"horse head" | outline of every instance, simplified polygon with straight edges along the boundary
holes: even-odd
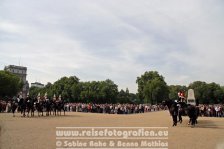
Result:
[[[169,99],[167,100],[165,100],[162,102],[163,106],[167,106],[169,110],[170,108],[173,103],[173,101]]]

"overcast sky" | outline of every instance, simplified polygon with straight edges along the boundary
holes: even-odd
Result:
[[[209,82],[214,82],[224,85],[224,58],[224,0],[105,0],[0,0],[0,69],[4,69],[5,65],[20,65],[28,67],[28,73],[27,78],[30,83],[37,81],[43,83],[51,82],[52,83],[64,76],[76,76],[82,81],[104,80],[108,78],[112,80],[118,85],[120,89],[128,87],[130,91],[135,93],[137,90],[136,78],[146,71],[157,71],[165,77],[165,81],[170,85],[187,85],[192,82],[197,80]]]

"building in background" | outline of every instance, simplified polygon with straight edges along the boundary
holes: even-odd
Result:
[[[41,88],[45,87],[43,86],[45,85],[38,82],[34,82],[36,83],[31,83],[31,87],[36,87]]]
[[[5,66],[4,70],[7,71],[8,71],[16,75],[21,79],[23,83],[22,94],[23,97],[27,97],[26,96],[29,90],[29,84],[27,80],[26,81],[27,71],[27,67],[20,66],[10,65],[9,66]]]

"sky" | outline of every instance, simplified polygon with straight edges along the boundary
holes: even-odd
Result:
[[[137,93],[137,88],[136,79],[147,71],[158,71],[165,79],[168,85],[188,85],[195,81],[215,82],[224,86],[224,70],[223,66],[224,62],[224,0],[127,0],[18,0],[0,0],[0,69],[4,69],[6,65],[18,65],[28,67],[27,80],[31,83],[38,81],[45,84],[49,82],[53,83],[64,76],[76,76],[82,81],[98,81],[110,79],[122,89],[129,88],[130,92]]]

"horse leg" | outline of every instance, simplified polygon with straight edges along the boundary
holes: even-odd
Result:
[[[192,118],[190,117],[188,124],[189,126],[191,124]]]
[[[192,117],[191,123],[191,127],[194,127],[195,126],[195,122],[196,118],[194,117]]]
[[[16,110],[12,109],[13,117],[15,117],[15,111]]]
[[[27,117],[29,117],[29,114],[30,110],[28,108],[27,113]]]
[[[49,112],[50,114],[50,109],[48,107],[47,113],[48,117],[50,115]]]
[[[183,114],[179,113],[178,118],[179,118],[179,122],[182,123],[182,115]]]
[[[34,118],[34,110],[32,111],[33,115],[32,115]]]
[[[33,112],[31,107],[30,112],[32,118],[32,116]]]
[[[22,116],[25,117],[25,109],[22,109]]]
[[[176,127],[177,125],[177,115],[175,115],[174,123]]]
[[[176,126],[177,124],[177,115],[172,115],[173,122],[173,126]]]

